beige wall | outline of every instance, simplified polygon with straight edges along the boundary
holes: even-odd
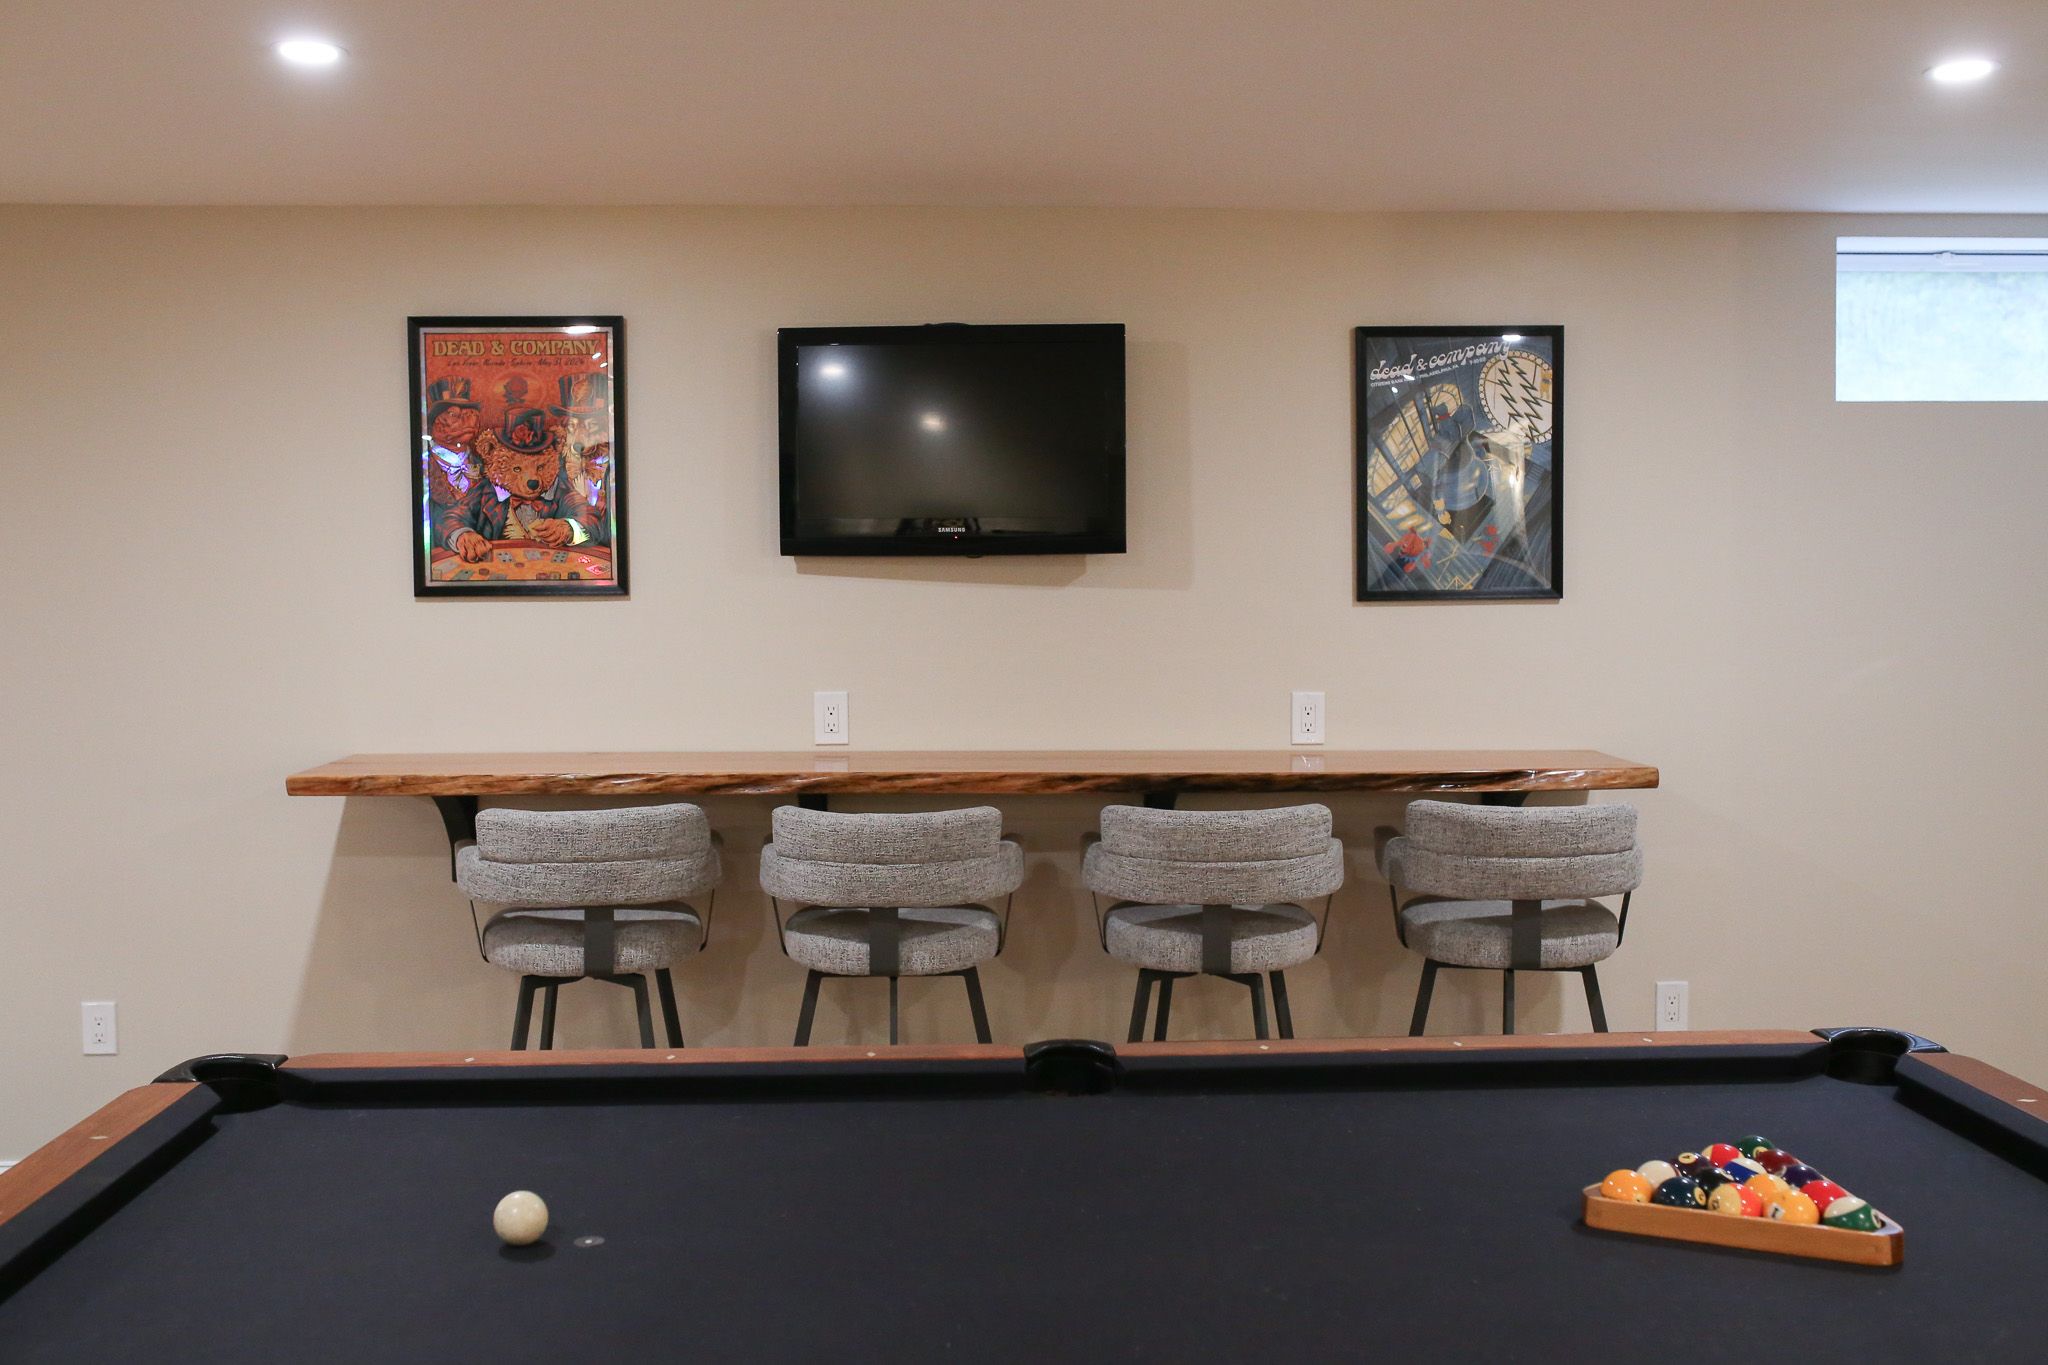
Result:
[[[1832,400],[1832,236],[1908,223],[1741,216],[1334,216],[1113,212],[0,210],[0,331],[9,347],[4,880],[0,904],[0,1157],[17,1156],[120,1089],[197,1052],[498,1045],[508,1028],[512,981],[479,963],[426,801],[286,799],[285,773],[356,749],[802,747],[814,687],[846,688],[863,747],[1280,746],[1289,688],[1325,689],[1332,747],[1591,745],[1661,765],[1666,786],[1639,798],[1651,867],[1628,941],[1606,975],[1616,1024],[1645,1026],[1655,979],[1688,978],[1698,1027],[1897,1023],[2035,1076],[2048,1075],[2039,1008],[2048,942],[2038,804],[2044,670],[2039,407],[1838,407]],[[931,563],[792,561],[775,553],[773,334],[778,324],[1119,320],[1130,328],[1130,555]],[[401,527],[408,495],[405,315],[574,310],[628,315],[634,596],[628,602],[414,602]],[[1351,602],[1349,329],[1356,323],[1561,321],[1569,333],[1569,593],[1561,604],[1366,607]],[[1119,1033],[1131,981],[1095,948],[1072,852],[1091,801],[1010,802],[1032,858],[1009,953],[987,981],[999,1037]],[[778,956],[752,866],[767,801],[710,802],[734,849],[711,954],[682,974],[692,1042],[786,1041],[802,974]],[[1379,1033],[1404,1028],[1415,977],[1361,852],[1326,954],[1294,983],[1303,1033]],[[593,984],[564,1001],[570,1045],[629,1040],[624,996]],[[952,982],[909,987],[908,1037],[964,1037],[966,1013]],[[1496,978],[1446,978],[1438,1030],[1493,1028]],[[1210,982],[1176,1002],[1182,1030],[1244,1031],[1242,992]],[[877,1036],[879,985],[828,991],[820,1037]],[[122,1055],[80,1057],[78,1001],[119,1001]],[[1584,1027],[1576,992],[1550,979],[1525,989],[1527,1027]],[[1339,799],[1340,832],[1362,845],[1398,802]],[[1969,231],[2048,233],[2048,223],[1977,223]]]

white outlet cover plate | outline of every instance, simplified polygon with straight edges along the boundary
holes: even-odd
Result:
[[[1324,693],[1317,691],[1296,691],[1291,694],[1290,715],[1290,736],[1292,744],[1322,744],[1325,736],[1325,708]]]
[[[118,1051],[118,1041],[116,1029],[116,1006],[112,1001],[81,1002],[82,1047],[85,1055],[115,1055]]]
[[[820,745],[848,745],[848,694],[844,691],[814,691],[814,743]]]

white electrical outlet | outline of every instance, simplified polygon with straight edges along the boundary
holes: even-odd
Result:
[[[87,1055],[112,1055],[118,1052],[116,1028],[116,1005],[111,1000],[81,1003],[83,1053]]]
[[[1320,744],[1324,742],[1325,726],[1325,708],[1324,693],[1317,691],[1296,691],[1291,694],[1290,719],[1291,744]]]
[[[848,694],[843,691],[820,691],[814,693],[814,743],[820,745],[848,745]]]
[[[1656,986],[1655,1027],[1656,1031],[1681,1031],[1689,1028],[1688,983],[1683,981],[1659,981]]]

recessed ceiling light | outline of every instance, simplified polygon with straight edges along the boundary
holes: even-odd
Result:
[[[338,64],[345,54],[341,47],[325,40],[309,38],[292,38],[275,43],[274,51],[280,58],[290,64],[309,67],[323,67]]]
[[[1998,70],[1998,63],[1985,57],[1961,57],[1943,61],[1927,70],[1926,75],[1933,81],[1943,84],[1965,84],[1977,82],[1987,78]]]

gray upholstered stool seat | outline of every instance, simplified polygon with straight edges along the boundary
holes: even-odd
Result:
[[[1128,905],[1115,908],[1104,917],[1104,944],[1111,957],[1136,967],[1185,975],[1203,971],[1202,907],[1198,905]],[[1230,940],[1229,970],[1234,973],[1282,972],[1314,957],[1320,932],[1312,914],[1294,904],[1226,907],[1227,930]]]
[[[899,1039],[898,983],[902,977],[961,976],[980,1042],[991,1041],[977,966],[998,956],[1004,944],[1008,899],[1023,879],[1022,846],[1002,837],[1000,812],[991,807],[916,814],[840,813],[787,806],[777,808],[760,863],[761,882],[771,899],[784,952],[808,971],[794,1043],[808,1044],[820,985],[826,977],[882,976],[888,980],[890,1042]],[[1007,909],[1000,917],[983,902],[1001,899]],[[785,919],[784,902],[794,907]]]
[[[562,984],[588,978],[624,986],[634,992],[642,1045],[654,1044],[646,976],[655,977],[670,1046],[682,1046],[680,1019],[670,968],[709,943],[710,909],[701,914],[685,899],[713,891],[722,873],[718,843],[701,808],[680,804],[595,810],[531,811],[496,808],[477,812],[474,839],[456,850],[456,879],[472,900],[505,907],[478,930],[478,949],[488,963],[521,974],[512,1047],[525,1048],[535,992],[543,994],[542,1048],[552,1047],[558,989]]]
[[[1199,974],[1224,977],[1250,989],[1255,1036],[1267,1037],[1264,980],[1268,975],[1281,1037],[1293,1036],[1284,971],[1311,959],[1321,947],[1323,925],[1296,901],[1323,899],[1326,919],[1330,898],[1343,882],[1343,848],[1332,835],[1331,813],[1320,804],[1252,811],[1187,811],[1125,806],[1104,808],[1099,839],[1083,855],[1083,880],[1097,902],[1100,943],[1113,958],[1139,968],[1129,1039],[1141,1038],[1154,985],[1160,990],[1154,1038],[1166,1037],[1174,979]],[[1116,902],[1103,911],[1102,896]]]
[[[1515,974],[1523,970],[1580,972],[1594,1030],[1607,1031],[1595,965],[1615,953],[1623,938],[1631,895],[1642,879],[1643,853],[1636,839],[1637,815],[1631,806],[1616,804],[1521,809],[1424,800],[1408,806],[1406,835],[1381,830],[1380,868],[1392,895],[1397,937],[1425,959],[1410,1033],[1423,1032],[1438,967],[1498,970],[1503,973],[1503,1031],[1513,1033]],[[1599,903],[1598,897],[1621,896],[1619,914]],[[1404,905],[1402,891],[1416,893]]]
[[[999,922],[995,913],[976,907],[901,908],[899,976],[919,976],[957,973],[997,956],[1000,941]],[[841,909],[813,906],[791,915],[783,928],[787,955],[800,964],[832,975],[863,976],[871,974],[872,952],[868,941],[869,915],[865,909]]]
[[[566,909],[512,909],[498,913],[485,926],[482,945],[486,961],[510,971],[548,977],[574,977],[582,974],[585,960],[585,911]],[[620,973],[642,974],[669,968],[697,951],[703,940],[703,921],[689,908],[629,907],[615,910],[614,969]]]
[[[1407,946],[1442,965],[1466,968],[1504,970],[1512,967],[1512,901],[1420,901],[1400,910],[1399,920]],[[1562,970],[1583,968],[1610,957],[1619,943],[1619,923],[1614,913],[1596,902],[1545,900],[1539,909],[1537,970]]]

